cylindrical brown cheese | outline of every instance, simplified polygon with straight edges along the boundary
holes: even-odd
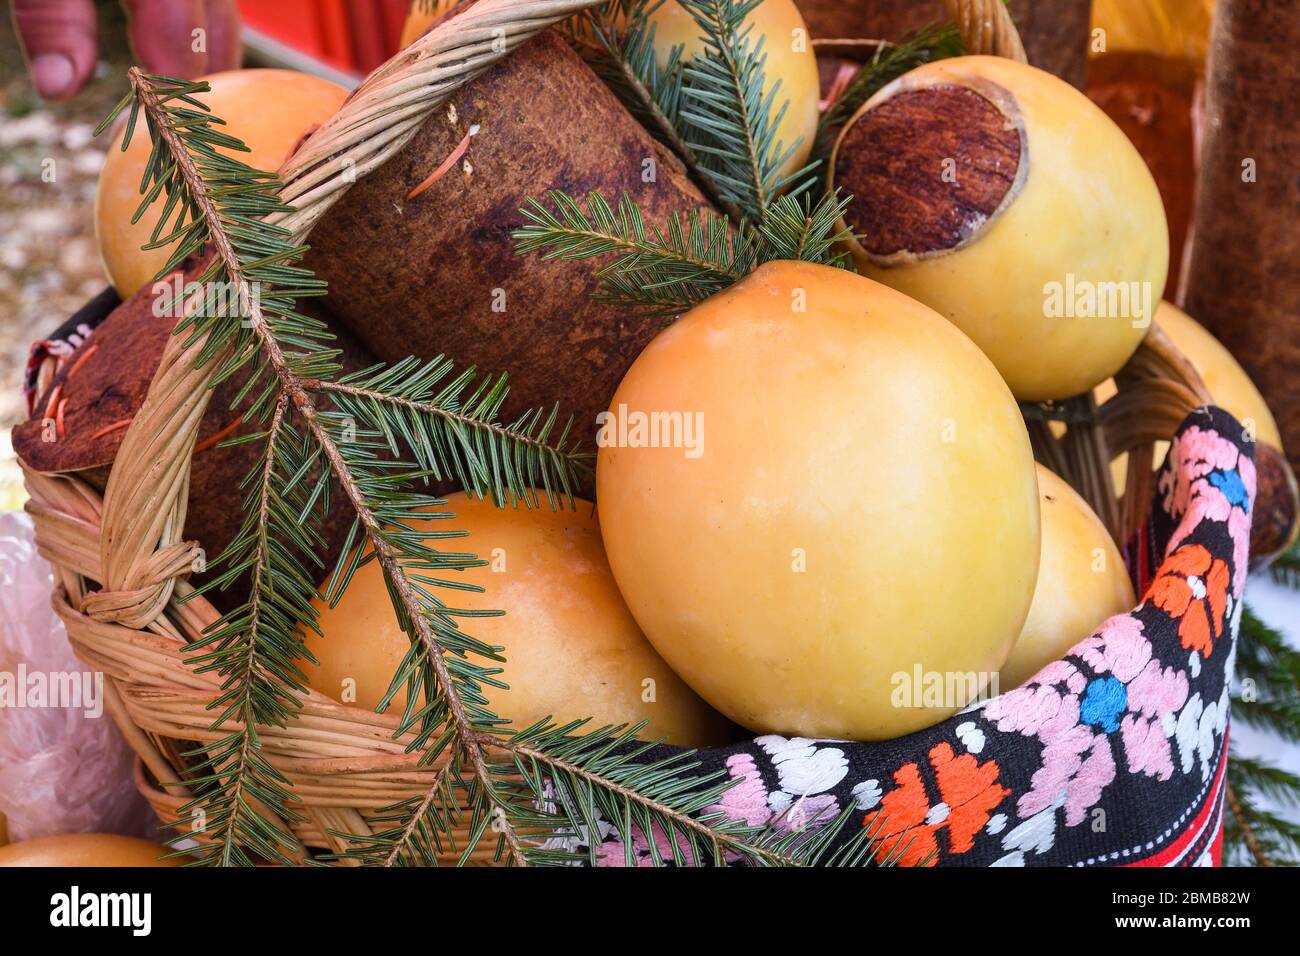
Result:
[[[26,467],[42,473],[74,473],[102,492],[127,426],[139,411],[177,318],[159,306],[152,286],[147,286],[112,311],[65,362],[36,401],[32,417],[13,429],[13,446]],[[231,408],[247,376],[240,374],[217,386],[201,423],[192,467],[185,538],[198,541],[211,561],[235,538],[243,521],[241,483],[261,454],[262,442],[217,448],[218,441],[258,430],[259,424],[243,422],[239,407]],[[323,532],[330,545],[320,557],[326,562],[322,577],[339,552],[353,516],[341,493],[331,494],[331,512]],[[344,329],[335,329],[344,367],[352,371],[373,364],[374,358]],[[219,607],[243,599],[237,588],[210,597]],[[194,270],[176,274],[186,283],[198,274]],[[307,299],[299,303],[300,310],[311,311],[315,304]],[[201,584],[205,576],[196,575],[194,583]]]
[[[1300,155],[1300,128],[1295,115],[1300,96],[1300,20],[1293,0],[1220,0],[1215,12],[1208,69],[1205,128],[1189,262],[1185,278],[1184,307],[1232,351],[1263,394],[1277,420],[1291,464],[1300,470],[1300,222],[1300,178],[1296,171],[1296,157]]]
[[[1087,76],[1087,44],[1092,0],[1011,0],[1008,6],[1025,48],[1030,64],[1056,74],[1082,90]],[[949,14],[942,0],[796,0],[814,38],[874,38],[896,40],[927,25],[946,22]]]
[[[675,158],[659,146],[558,35],[542,34],[459,93],[433,115],[401,153],[356,184],[315,226],[307,263],[331,284],[330,307],[380,358],[392,361],[413,354],[427,359],[440,354],[489,372],[509,371],[513,389],[503,414],[558,402],[562,415],[575,415],[574,435],[589,443],[596,431],[595,416],[605,408],[625,370],[664,323],[591,298],[599,265],[592,261],[545,260],[536,254],[517,256],[510,232],[526,222],[519,210],[530,197],[544,198],[548,189],[561,189],[582,200],[595,189],[613,204],[626,191],[640,204],[650,224],[708,205]],[[421,192],[416,189],[451,158],[468,135],[468,145],[450,168]]]

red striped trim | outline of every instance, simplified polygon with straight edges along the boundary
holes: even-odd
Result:
[[[1140,860],[1122,864],[1126,867],[1157,867],[1186,865],[1183,859],[1194,844],[1205,835],[1208,828],[1212,826],[1217,830],[1212,842],[1218,844],[1218,853],[1214,854],[1216,865],[1221,854],[1223,789],[1227,765],[1227,736],[1226,732],[1219,751],[1219,762],[1214,781],[1204,805],[1200,811],[1179,836],[1153,855]]]

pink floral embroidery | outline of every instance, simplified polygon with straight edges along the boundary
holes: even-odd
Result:
[[[1174,468],[1161,473],[1157,487],[1164,495],[1164,506],[1171,515],[1182,517],[1167,547],[1167,553],[1171,553],[1181,545],[1203,521],[1225,522],[1233,545],[1233,569],[1232,592],[1234,599],[1240,599],[1245,585],[1251,521],[1246,509],[1234,503],[1208,478],[1214,470],[1235,471],[1239,476],[1245,493],[1251,501],[1256,500],[1257,474],[1254,462],[1216,432],[1192,426],[1176,441],[1170,453]]]
[[[729,757],[726,762],[730,775],[742,781],[723,794],[719,804],[711,807],[710,811],[722,810],[731,819],[742,820],[751,825],[758,825],[766,822],[772,816],[768,803],[768,793],[763,784],[752,754],[738,753]]]
[[[1082,703],[1089,681],[1076,665],[1065,659],[1048,664],[1029,684],[991,701],[984,713],[1002,731],[1037,737],[1043,743],[1042,764],[1031,779],[1031,789],[1017,800],[1017,813],[1025,818],[1052,806],[1063,792],[1065,820],[1068,827],[1080,824],[1116,775],[1116,759],[1111,736],[1082,719]],[[1128,771],[1167,779],[1173,774],[1173,754],[1161,722],[1175,714],[1187,700],[1188,682],[1185,673],[1160,666],[1136,616],[1122,615],[1109,619],[1096,634],[1079,643],[1071,652],[1100,675],[1110,674],[1124,686],[1125,712],[1120,721],[1118,738]]]
[[[601,844],[596,850],[597,866],[606,867],[624,867],[629,866],[624,844],[618,840],[610,840]],[[641,827],[634,825],[632,851],[633,865],[639,868],[646,868],[655,866],[648,842]],[[673,857],[672,845],[661,827],[655,825],[654,830],[655,846],[661,859],[670,861]],[[676,838],[682,854],[687,860],[691,858],[689,847],[684,837],[677,833]]]

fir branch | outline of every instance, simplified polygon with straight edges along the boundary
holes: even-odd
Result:
[[[1284,635],[1268,625],[1247,606],[1243,610],[1239,633],[1235,668],[1238,682],[1249,682],[1250,693],[1234,698],[1234,714],[1248,724],[1273,733],[1285,740],[1300,743],[1300,652],[1292,648]]]
[[[1245,789],[1259,793],[1280,804],[1296,807],[1300,807],[1300,775],[1255,759],[1243,757],[1235,753],[1231,756],[1235,763],[1238,783],[1245,785]]]
[[[267,451],[245,500],[245,520],[239,534],[219,561],[229,567],[214,585],[251,571],[250,601],[224,618],[190,650],[213,649],[189,658],[198,673],[214,671],[224,678],[221,694],[211,706],[223,709],[212,727],[234,724],[237,729],[223,740],[193,754],[200,794],[180,811],[182,819],[201,809],[206,817],[204,830],[214,841],[199,852],[224,866],[255,864],[248,851],[255,848],[264,857],[291,865],[287,852],[299,850],[295,842],[247,799],[247,794],[256,791],[286,819],[302,819],[290,806],[294,799],[282,775],[260,757],[257,723],[284,722],[298,704],[291,689],[301,686],[303,675],[296,662],[301,642],[298,622],[310,614],[315,582],[296,573],[273,584],[267,572],[271,550],[288,541],[311,547],[321,539],[299,519],[305,496],[302,483],[288,485],[275,479],[303,467],[293,451],[303,451],[285,422],[286,398],[278,399],[265,440]]]
[[[323,292],[325,286],[293,262],[303,253],[284,232],[260,221],[268,213],[282,211],[276,176],[251,169],[216,149],[244,149],[241,143],[212,128],[219,123],[194,96],[208,86],[130,71],[130,93],[103,125],[129,105],[128,138],[143,112],[153,141],[137,218],[166,191],[164,241],[178,243],[165,271],[208,244],[214,252],[200,282],[228,281],[236,291],[239,316],[209,315],[196,309],[178,324],[203,361],[218,361],[217,382],[251,365],[252,373],[239,398],[254,397],[245,417],[256,422],[272,417],[267,456],[248,480],[258,504],[227,557],[232,562],[221,581],[251,569],[256,586],[244,606],[220,619],[197,645],[192,663],[226,677],[213,730],[232,722],[239,729],[206,749],[198,780],[211,843],[199,854],[204,863],[253,863],[255,854],[287,861],[272,839],[278,828],[261,814],[261,803],[281,818],[291,818],[286,780],[262,757],[255,725],[285,723],[297,708],[304,677],[293,662],[305,655],[301,626],[317,626],[308,594],[314,594],[312,576],[286,546],[319,544],[298,528],[327,497],[327,479],[334,476],[357,516],[357,528],[382,567],[401,621],[421,653],[431,700],[422,716],[421,743],[434,739],[434,723],[444,720],[453,731],[437,738],[426,756],[432,761],[450,737],[459,739],[484,802],[496,806],[489,767],[469,730],[499,722],[477,704],[470,715],[461,692],[480,698],[475,671],[449,663],[446,655],[499,654],[457,631],[455,616],[406,572],[466,566],[463,556],[446,556],[424,545],[408,525],[439,500],[407,491],[414,472],[408,467],[381,463],[376,451],[385,437],[392,446],[394,422],[425,463],[451,461],[461,476],[495,475],[494,493],[531,494],[518,480],[544,471],[570,488],[573,457],[564,437],[558,446],[546,445],[554,418],[526,417],[527,435],[496,427],[494,416],[505,394],[503,383],[478,388],[480,398],[459,422],[479,448],[500,458],[491,468],[464,453],[474,443],[455,439],[445,417],[427,416],[427,390],[447,371],[444,363],[379,402],[377,385],[394,385],[383,370],[370,370],[370,391],[334,393],[361,416],[361,424],[317,407],[306,384],[330,380],[339,370],[325,327],[294,312],[295,298]],[[466,379],[437,396],[450,417],[456,416]],[[279,441],[290,433],[289,414],[304,427],[300,440]],[[366,428],[365,411],[387,408],[377,427]],[[301,445],[289,467],[276,458],[293,445]],[[310,485],[304,480],[317,464],[320,477]]]
[[[732,228],[725,219],[707,212],[692,211],[684,216],[672,214],[664,228],[647,226],[642,211],[626,193],[621,197],[616,211],[597,191],[589,195],[586,210],[565,192],[554,190],[548,194],[554,210],[534,198],[520,211],[528,223],[513,233],[518,254],[539,253],[545,258],[580,259],[614,256],[614,260],[599,271],[600,284],[595,297],[666,315],[683,311],[737,282],[756,265],[756,235],[747,227]]]
[[[723,772],[701,773],[693,751],[660,753],[654,745],[636,739],[642,725],[586,729],[588,721],[575,721],[562,726],[544,721],[511,735],[480,734],[481,743],[491,752],[500,752],[510,759],[492,763],[512,831],[546,836],[523,847],[529,865],[597,864],[606,833],[618,838],[631,864],[635,846],[643,846],[655,865],[859,866],[895,864],[898,856],[878,860],[881,820],[841,841],[842,831],[860,815],[852,806],[833,819],[796,820],[787,812],[760,826],[730,819],[715,809],[723,794],[738,783]],[[356,847],[340,856],[370,862],[401,857],[419,865],[436,865],[438,852],[446,852],[437,835],[447,827],[428,826],[428,820],[457,814],[448,791],[435,795],[436,786],[423,796],[381,811],[375,822],[393,822],[392,827],[355,841]]]
[[[852,198],[841,198],[837,189],[834,195],[825,196],[813,207],[807,194],[801,197],[784,195],[770,206],[767,220],[758,228],[763,242],[760,254],[761,261],[780,259],[805,261],[849,268],[849,253],[841,251],[843,242],[853,236],[851,230],[837,228]]]
[[[507,505],[521,496],[530,507],[537,507],[535,489],[543,489],[553,510],[564,500],[572,500],[579,485],[591,475],[592,456],[569,439],[573,421],[566,422],[555,438],[560,410],[531,409],[507,425],[501,422],[498,414],[509,393],[506,377],[477,377],[472,367],[443,384],[455,368],[451,360],[443,356],[424,363],[410,357],[390,366],[363,370],[334,381],[306,380],[303,387],[329,395],[343,421],[360,420],[378,423],[388,451],[397,457],[404,448],[413,451],[420,469],[436,481],[453,477],[462,488],[488,491],[498,505]]]
[[[1296,541],[1289,550],[1275,559],[1269,570],[1274,581],[1295,589],[1300,589],[1300,541]]]
[[[1239,632],[1235,667],[1239,690],[1233,701],[1234,717],[1292,743],[1300,740],[1300,653],[1291,647],[1284,635],[1268,625],[1247,606],[1243,609]],[[1259,807],[1261,798],[1300,807],[1300,776],[1239,755],[1235,749],[1230,753],[1228,803],[1232,815],[1225,821],[1225,851],[1243,862],[1250,861],[1266,866],[1282,863],[1294,865],[1300,861],[1300,825]]]
[[[1229,755],[1227,796],[1226,801],[1230,812],[1224,820],[1225,855],[1240,863],[1253,863],[1260,866],[1294,866],[1300,864],[1300,824],[1260,806],[1254,794],[1272,792],[1275,799],[1295,805],[1295,789],[1300,783],[1293,775],[1253,759],[1240,756],[1234,749]]]
[[[779,259],[794,259],[845,268],[849,260],[837,247],[851,233],[835,228],[850,200],[828,195],[813,205],[809,196],[783,195],[770,204],[767,219],[756,229],[743,224],[733,228],[723,217],[693,211],[685,216],[671,215],[665,228],[647,227],[642,211],[626,193],[615,211],[599,193],[590,194],[586,210],[569,194],[557,190],[548,194],[554,209],[533,198],[521,211],[528,224],[514,231],[517,254],[539,253],[545,258],[582,259],[612,257],[599,271],[600,284],[593,296],[653,315],[678,315],[734,284],[762,263]]]
[[[784,176],[779,170],[793,156],[802,140],[786,145],[775,136],[790,102],[786,99],[776,108],[782,83],[778,78],[767,87],[765,38],[749,39],[754,27],[744,21],[763,0],[677,0],[701,28],[704,52],[684,64],[680,117],[682,133],[698,162],[697,170],[729,204],[734,204],[749,221],[762,224],[775,197],[797,181],[796,193],[810,186],[809,167]]]
[[[566,34],[573,46],[628,110],[650,133],[680,159],[712,203],[737,224],[746,221],[740,207],[719,189],[713,178],[703,173],[701,161],[685,137],[682,110],[684,81],[683,44],[677,44],[669,50],[662,65],[654,47],[655,27],[648,18],[667,0],[614,0],[609,4],[579,13],[567,27]]]

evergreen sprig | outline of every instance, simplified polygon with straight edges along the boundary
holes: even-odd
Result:
[[[744,21],[764,0],[678,0],[700,28],[704,51],[684,62],[680,119],[686,140],[699,161],[699,169],[726,202],[738,207],[751,222],[762,223],[774,198],[788,189],[796,193],[812,185],[807,168],[784,174],[781,170],[795,154],[802,140],[786,143],[776,137],[790,101],[780,96],[782,81],[778,78],[769,83],[766,68],[765,36],[752,40],[753,26]]]
[[[836,247],[850,232],[836,228],[848,201],[827,195],[813,207],[808,196],[783,195],[770,204],[766,220],[756,227],[745,221],[735,227],[724,217],[701,210],[669,215],[665,227],[647,226],[643,212],[626,193],[614,208],[598,191],[588,195],[586,209],[568,193],[555,189],[548,194],[551,206],[532,198],[520,212],[528,223],[512,232],[518,254],[538,253],[544,258],[579,259],[609,257],[613,260],[601,266],[595,297],[628,307],[633,312],[667,316],[681,313],[735,283],[764,262],[788,258],[845,268],[848,259]]]
[[[802,143],[802,138],[788,143],[778,139],[779,126],[790,104],[779,77],[768,83],[766,37],[753,38],[753,24],[744,22],[763,0],[678,0],[699,27],[702,49],[688,57],[682,44],[656,52],[654,25],[648,20],[664,0],[615,0],[605,6],[579,14],[567,32],[577,49],[650,133],[676,153],[714,204],[736,224],[763,222],[774,199],[783,192],[797,194],[811,187],[816,162],[793,171],[783,171]]]
[[[926,26],[896,43],[882,43],[869,61],[860,67],[844,89],[821,115],[817,135],[817,154],[822,157],[828,156],[836,133],[878,90],[909,71],[931,61],[963,55],[965,51],[959,31],[951,24]]]
[[[206,588],[228,586],[245,574],[254,582],[245,602],[219,619],[192,648],[191,664],[224,678],[211,730],[226,734],[201,752],[190,781],[199,794],[183,811],[204,820],[203,863],[249,864],[261,857],[289,863],[302,855],[283,825],[296,817],[286,780],[262,756],[258,726],[284,726],[298,709],[305,679],[297,663],[306,657],[303,629],[317,627],[311,599],[321,570],[312,566],[323,539],[319,531],[335,481],[358,515],[349,544],[365,539],[367,557],[381,561],[401,619],[424,654],[423,682],[432,689],[425,725],[454,710],[467,723],[456,685],[462,666],[446,661],[476,650],[499,659],[497,652],[458,632],[456,611],[445,607],[419,579],[420,573],[466,566],[473,556],[446,555],[427,546],[411,524],[441,502],[411,486],[448,472],[465,479],[468,490],[531,501],[535,478],[552,498],[576,486],[584,462],[564,434],[554,439],[555,413],[532,412],[510,427],[495,418],[506,393],[503,380],[475,382],[470,371],[435,389],[451,369],[444,361],[342,377],[327,328],[295,311],[297,297],[323,293],[325,285],[296,263],[304,250],[261,217],[285,208],[277,196],[278,180],[217,150],[244,151],[243,144],[217,129],[222,123],[195,97],[208,86],[130,71],[131,90],[101,127],[129,107],[124,149],[143,114],[152,142],[137,218],[166,195],[152,244],[178,243],[162,274],[203,249],[212,249],[200,283],[226,283],[234,289],[235,312],[192,309],[177,326],[202,362],[217,362],[217,382],[242,372],[248,378],[233,403],[266,430],[237,440],[263,442],[263,453],[245,480],[245,522],[235,540],[215,562],[222,571]],[[332,580],[339,582],[355,570],[361,548],[348,548]],[[409,464],[390,454],[401,439],[418,460]],[[335,399],[335,410],[317,406],[319,393]]]
[[[837,192],[833,195],[825,196],[814,205],[807,196],[783,195],[770,205],[768,217],[757,227],[761,238],[759,260],[763,262],[779,259],[813,262],[849,269],[849,255],[842,250],[842,243],[853,235],[850,229],[838,227],[851,201],[851,197],[843,197]]]
[[[518,254],[539,253],[545,258],[580,259],[611,256],[614,260],[601,268],[597,297],[656,314],[672,314],[689,308],[738,281],[758,264],[759,235],[747,225],[733,228],[724,217],[701,211],[670,215],[665,227],[648,227],[641,209],[626,193],[614,209],[598,191],[588,195],[586,209],[564,191],[554,190],[548,194],[552,207],[532,198],[521,212],[528,224],[512,232]]]
[[[1269,569],[1274,581],[1300,590],[1300,542],[1297,542],[1286,552],[1275,560]]]
[[[1227,795],[1228,812],[1224,819],[1225,860],[1234,865],[1297,865],[1300,861],[1300,824],[1262,805],[1260,796],[1295,807],[1300,805],[1300,776],[1240,754],[1234,748],[1230,752],[1227,773],[1228,790]]]
[[[260,430],[224,443],[259,442],[260,458],[243,483],[245,520],[234,542],[213,562],[222,570],[203,590],[252,579],[246,601],[216,622],[191,648],[190,663],[223,678],[211,730],[223,736],[195,752],[186,780],[197,795],[181,812],[203,818],[202,843],[192,854],[202,863],[221,865],[308,861],[288,826],[299,819],[291,783],[263,754],[261,728],[290,725],[301,703],[305,628],[318,629],[314,607],[324,520],[331,496],[342,493],[357,517],[324,592],[335,603],[363,563],[378,562],[410,647],[379,708],[407,691],[397,734],[434,774],[424,795],[379,811],[379,831],[367,837],[341,833],[347,858],[378,865],[431,864],[453,848],[467,862],[486,841],[497,858],[520,865],[572,862],[581,856],[557,851],[557,842],[614,832],[630,847],[643,834],[675,834],[673,857],[789,866],[825,862],[861,865],[875,860],[869,833],[860,831],[835,853],[828,851],[848,817],[819,826],[747,828],[708,810],[733,782],[700,772],[687,754],[658,755],[636,738],[642,727],[590,727],[587,721],[514,730],[488,706],[484,687],[499,687],[505,649],[478,640],[461,628],[462,619],[494,613],[459,610],[448,595],[472,588],[449,573],[482,564],[478,557],[437,546],[460,535],[442,501],[420,491],[426,482],[450,476],[504,506],[537,504],[537,487],[553,506],[573,505],[572,493],[587,465],[554,411],[535,410],[506,425],[497,419],[506,395],[504,380],[455,371],[447,359],[402,362],[343,376],[326,327],[295,310],[297,296],[322,294],[325,285],[296,263],[304,250],[260,217],[281,209],[277,179],[216,151],[243,149],[195,97],[208,86],[132,71],[131,90],[105,123],[129,107],[127,141],[143,114],[153,143],[139,214],[166,194],[156,242],[178,241],[168,268],[201,251],[211,256],[200,281],[230,283],[237,292],[235,314],[188,313],[176,329],[203,362],[216,362],[215,378],[248,377],[234,403]],[[743,259],[763,234],[737,241],[714,225],[704,248]],[[824,214],[798,244],[816,250]],[[468,823],[470,837],[454,847],[451,828]],[[634,209],[626,208],[623,221],[636,234]],[[690,225],[673,242],[689,247]],[[441,519],[448,530],[429,531]]]
[[[1225,856],[1237,863],[1264,865],[1300,865],[1300,824],[1265,807],[1267,803],[1300,808],[1300,776],[1241,755],[1234,749],[1230,755],[1229,770],[1228,813],[1225,818]],[[1236,654],[1236,693],[1233,700],[1233,717],[1292,745],[1300,742],[1300,652],[1291,646],[1284,634],[1264,622],[1248,605],[1242,611]],[[1300,589],[1300,577],[1294,573],[1300,551],[1294,548],[1274,563],[1271,573],[1279,583]]]
[[[456,803],[452,782],[462,770],[455,761],[449,762],[428,794],[382,810],[374,821],[391,825],[368,837],[353,838],[354,846],[340,856],[364,862],[400,860],[409,865],[436,865],[439,854],[449,850],[444,837],[453,822],[477,831],[500,828],[539,837],[524,852],[530,865],[553,866],[600,863],[605,835],[618,834],[627,865],[636,865],[640,851],[655,865],[856,866],[897,864],[898,850],[880,856],[882,820],[860,827],[846,841],[838,839],[858,816],[853,806],[832,817],[798,820],[797,810],[788,811],[759,826],[729,818],[715,807],[734,782],[725,771],[702,772],[694,751],[665,751],[638,738],[643,724],[595,727],[585,720],[559,725],[546,720],[507,736],[488,738],[491,748],[502,756],[489,764],[500,809],[496,818],[479,816],[467,821]],[[469,847],[460,858],[468,861]]]
[[[1243,609],[1236,659],[1236,676],[1239,684],[1249,689],[1235,701],[1235,715],[1248,724],[1270,732],[1290,742],[1300,742],[1300,653],[1290,647],[1284,635],[1264,622],[1248,606]]]

